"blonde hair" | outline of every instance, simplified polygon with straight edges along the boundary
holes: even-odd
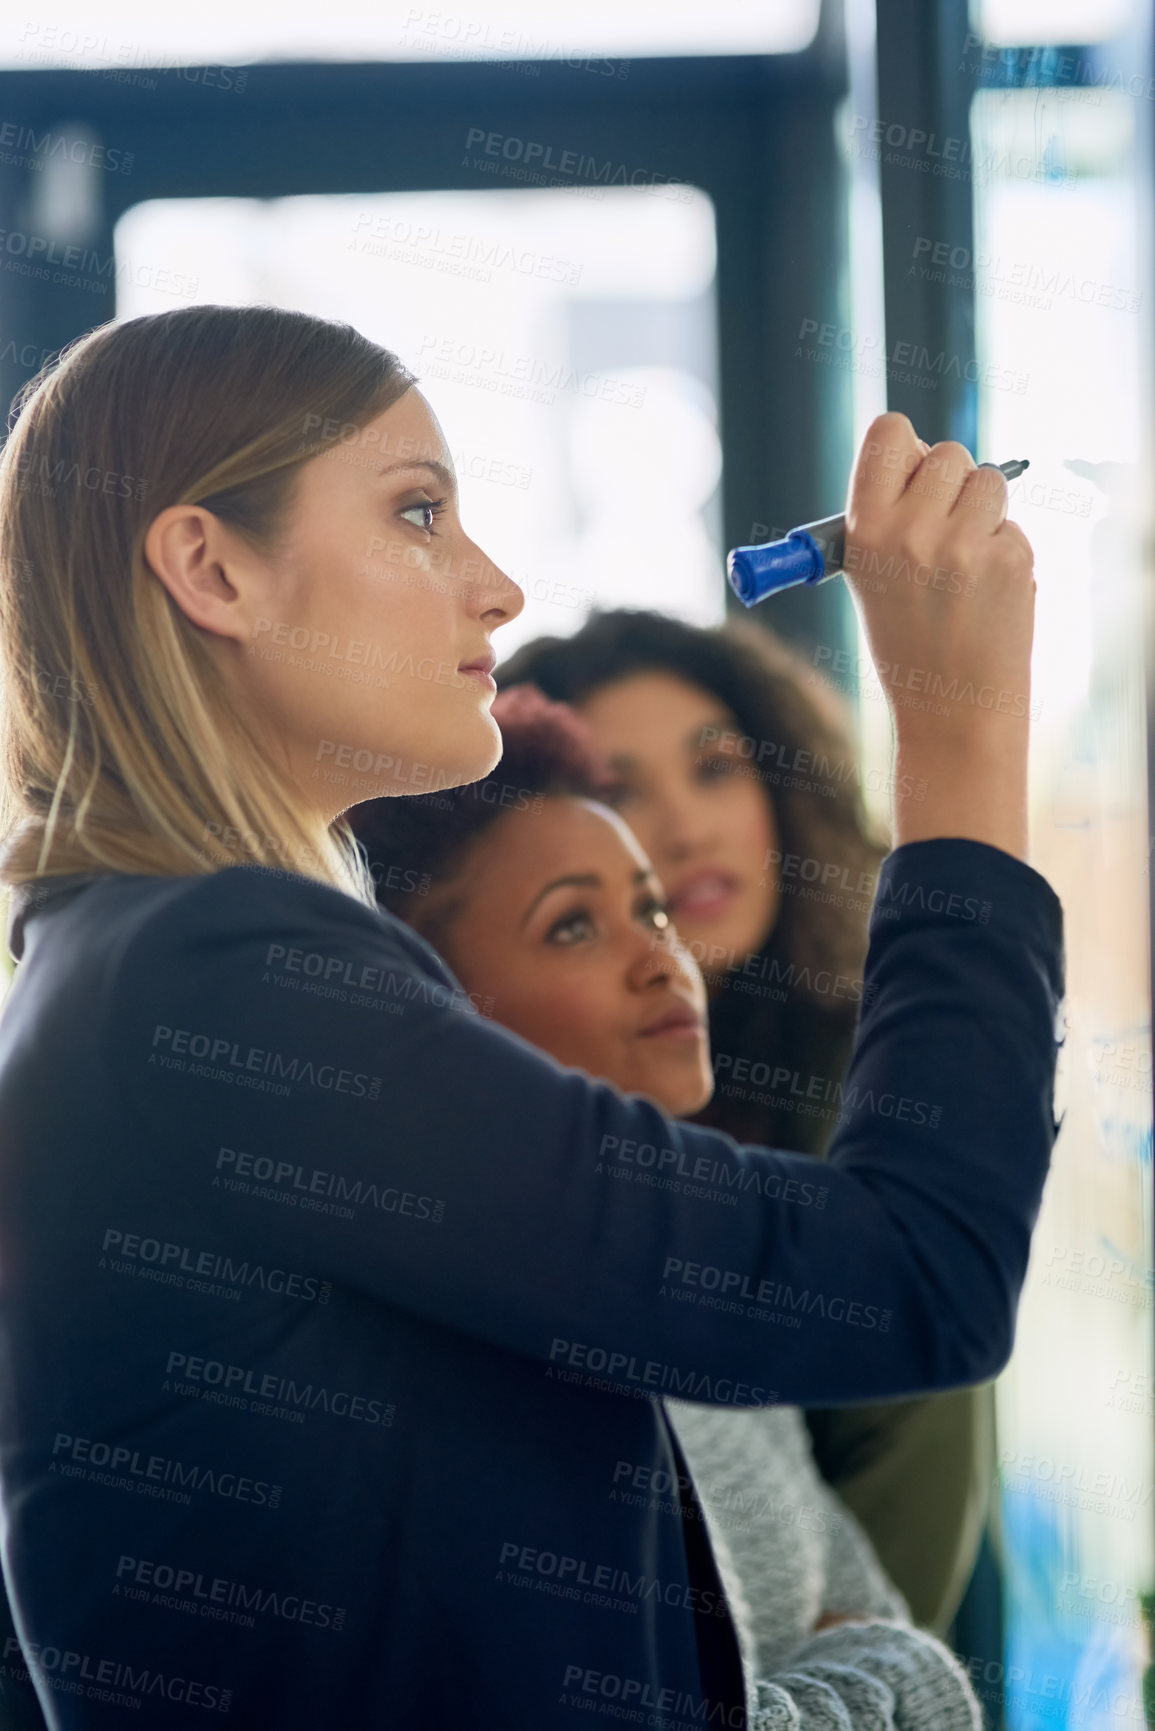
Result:
[[[20,393],[14,427],[0,459],[0,881],[13,885],[78,871],[197,875],[237,864],[257,864],[310,875],[372,903],[373,887],[344,818],[322,829],[230,695],[204,640],[144,560],[144,536],[159,510],[185,502],[206,507],[263,551],[275,545],[301,465],[389,408],[415,380],[397,358],[347,326],[276,308],[209,305],[105,325],[82,338]]]

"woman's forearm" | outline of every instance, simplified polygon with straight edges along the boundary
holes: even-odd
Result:
[[[1028,850],[1028,786],[1026,740],[1028,719],[995,714],[966,736],[952,740],[898,733],[894,826],[895,845],[937,837],[952,837],[981,841],[1026,861]],[[904,797],[898,789],[910,789]]]

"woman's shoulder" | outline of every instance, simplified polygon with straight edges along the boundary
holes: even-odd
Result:
[[[49,928],[59,920],[72,954],[93,947],[124,961],[130,954],[155,957],[190,946],[282,943],[284,947],[312,955],[329,943],[391,950],[400,963],[444,977],[447,971],[431,945],[395,916],[319,880],[270,867],[240,864],[201,874],[170,876],[120,873],[74,874],[25,886],[13,894],[9,924],[9,947],[17,961],[22,959],[28,935],[36,936],[43,921]]]

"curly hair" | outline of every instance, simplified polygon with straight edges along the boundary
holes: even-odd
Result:
[[[813,670],[800,654],[751,621],[737,620],[706,630],[651,611],[626,609],[593,612],[576,634],[563,638],[545,636],[522,646],[495,671],[501,689],[531,681],[553,700],[578,704],[605,685],[645,672],[666,671],[714,695],[734,715],[750,774],[757,776],[774,811],[782,853],[837,867],[839,882],[873,883],[890,843],[873,825],[866,810],[848,708],[840,697],[813,681]],[[857,1022],[857,1002],[850,993],[838,997],[828,988],[831,979],[860,980],[866,952],[868,898],[819,894],[784,895],[779,916],[752,968],[730,967],[710,1005],[716,1067],[720,1053],[841,1079]],[[699,1118],[738,1138],[816,1153],[833,1124],[744,1090],[720,1091]],[[788,994],[750,990],[751,975],[789,982]]]
[[[444,933],[460,908],[460,900],[439,897],[427,902],[431,888],[455,881],[473,844],[501,817],[512,810],[539,810],[545,797],[564,795],[607,801],[615,781],[598,752],[589,728],[568,705],[548,700],[538,688],[527,683],[500,692],[490,708],[502,734],[503,752],[498,765],[482,780],[436,793],[372,799],[352,808],[347,815],[353,834],[364,849],[379,905],[394,913],[439,948],[444,948]]]

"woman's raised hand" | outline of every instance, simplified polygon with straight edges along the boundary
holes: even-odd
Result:
[[[911,789],[895,801],[895,844],[938,836],[968,837],[1025,857],[1027,849],[1027,758],[1035,588],[1032,548],[1022,530],[1007,519],[1007,481],[995,468],[979,467],[962,444],[947,441],[928,448],[903,414],[887,413],[872,422],[856,461],[846,509],[846,578],[855,598],[872,657],[896,723],[897,785]]]

